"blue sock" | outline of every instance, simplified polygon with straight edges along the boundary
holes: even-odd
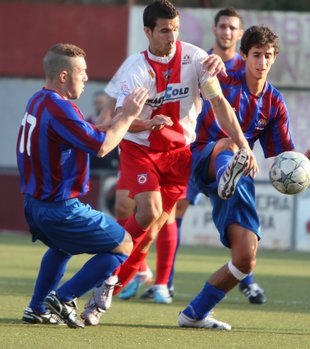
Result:
[[[211,310],[225,297],[225,292],[224,292],[213,286],[208,283],[206,283],[204,287],[201,291],[190,303],[183,312],[185,315],[193,319],[200,320],[206,317]]]
[[[50,291],[57,289],[59,283],[65,272],[67,264],[71,256],[63,252],[49,248],[42,258],[40,269],[36,281],[33,295],[31,301],[29,305],[33,310],[41,314],[46,312],[46,308],[43,303],[44,299]]]
[[[249,273],[244,279],[240,281],[240,285],[244,287],[246,287],[253,283],[254,283],[254,278],[253,273]]]
[[[219,180],[224,171],[225,170],[228,163],[234,154],[234,152],[230,150],[224,150],[217,155],[215,159],[216,180],[216,181],[218,185],[219,181]]]
[[[168,284],[167,283],[168,289],[172,288],[174,279],[174,266],[176,258],[176,256],[178,249],[180,245],[181,235],[181,226],[183,218],[183,217],[178,218],[177,216],[176,220],[177,228],[178,229],[177,244],[174,256],[174,258],[171,270],[169,277]]]
[[[126,260],[128,256],[121,254],[106,253],[104,254],[98,254],[94,256],[84,264],[84,266],[69,280],[62,285],[56,292],[59,297],[62,301],[67,302],[72,300],[77,297],[81,296],[93,288],[97,285],[101,283],[112,274],[115,269]]]

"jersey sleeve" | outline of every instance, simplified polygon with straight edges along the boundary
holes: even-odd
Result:
[[[266,158],[275,156],[285,151],[289,151],[295,148],[290,132],[289,112],[286,105],[284,101],[280,95],[280,101],[278,98],[274,103],[274,105],[277,109],[275,116],[270,122],[260,137],[259,140]]]
[[[120,88],[120,92],[117,99],[116,108],[120,107],[123,105],[125,97],[138,87],[145,87],[150,90],[150,88],[146,74],[147,71],[146,64],[142,55],[132,63],[122,74],[120,78],[119,86]]]
[[[135,60],[138,54],[134,54],[130,56],[126,58],[126,59],[121,65],[111,79],[106,86],[104,90],[106,94],[107,94],[112,98],[117,99],[120,92],[120,85],[121,77],[126,70],[131,68],[130,67],[131,65]]]
[[[53,118],[51,120],[51,125],[55,133],[63,139],[65,143],[78,148],[86,152],[96,156],[99,151],[101,146],[105,139],[106,134],[98,130],[98,128],[85,120],[82,114],[76,105],[67,101],[61,101],[53,107],[59,109],[52,111]]]

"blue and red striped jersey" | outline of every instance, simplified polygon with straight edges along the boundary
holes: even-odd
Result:
[[[96,155],[105,139],[105,133],[101,132],[93,125],[85,121],[84,116],[75,104],[62,98],[59,94],[52,90],[42,89],[32,96],[27,105],[25,114],[19,131],[16,150],[18,167],[20,174],[20,184],[21,192],[40,200],[55,201],[60,201],[85,195],[89,189],[89,153]]]
[[[236,52],[233,58],[229,60],[224,62],[227,71],[229,70],[233,70],[235,71],[240,70],[244,70],[245,68],[245,61],[243,60],[241,55],[237,52]],[[209,55],[213,53],[213,49],[211,49],[207,52]]]
[[[238,120],[251,148],[253,148],[256,141],[259,140],[263,150],[265,157],[272,157],[282,152],[294,149],[294,145],[289,130],[289,113],[285,102],[279,91],[267,81],[260,96],[256,96],[250,93],[245,81],[245,73],[240,71],[228,71],[228,77],[218,76],[222,89],[224,95],[235,111]],[[196,134],[197,136],[193,146],[202,149],[205,144],[227,136],[218,123],[209,101],[204,101],[203,108],[197,119]]]

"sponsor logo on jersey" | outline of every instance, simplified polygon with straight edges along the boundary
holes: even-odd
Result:
[[[185,54],[182,60],[182,65],[191,64],[192,61],[190,55],[186,54]]]
[[[259,118],[261,119],[258,119],[256,126],[257,131],[258,130],[262,130],[266,127],[267,123],[267,120],[263,118]]]
[[[162,93],[157,94],[155,98],[149,99],[147,100],[146,104],[152,107],[156,107],[157,108],[161,106],[162,104],[166,103],[171,102],[185,98],[189,96],[189,87],[176,87],[169,85],[168,85],[165,91],[160,92]]]
[[[137,176],[137,180],[139,184],[145,184],[147,181],[147,173],[141,173],[143,174],[138,174]]]

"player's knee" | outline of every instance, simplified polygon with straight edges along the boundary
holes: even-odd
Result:
[[[130,234],[126,231],[125,232],[124,238],[122,241],[112,252],[114,253],[127,255],[128,256],[132,252],[133,246],[133,242]]]
[[[162,211],[155,209],[148,209],[150,210],[145,210],[142,212],[137,211],[136,215],[136,219],[139,224],[143,227],[148,227],[158,220],[162,213]]]
[[[249,255],[248,256],[244,256],[241,258],[236,259],[238,260],[233,260],[232,262],[235,267],[243,273],[247,274],[253,271],[255,267],[256,263],[256,259],[253,256]]]

